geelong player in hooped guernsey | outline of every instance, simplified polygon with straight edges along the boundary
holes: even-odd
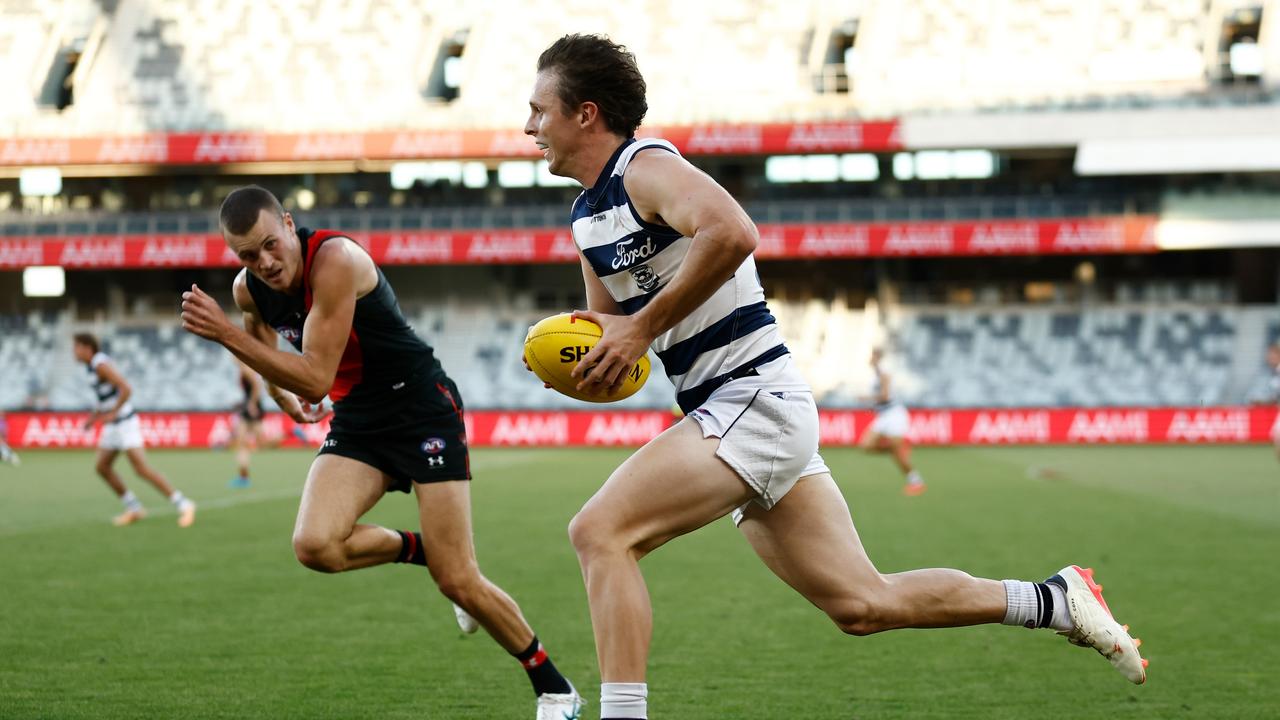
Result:
[[[789,354],[767,307],[752,255],[748,255],[725,282],[716,287],[707,299],[653,340],[652,347],[677,390],[677,403],[686,414],[694,410],[729,380],[763,371],[774,376],[770,387],[782,391],[808,391],[806,381],[783,358]],[[572,211],[573,237],[591,271],[625,315],[633,315],[642,310],[675,275],[690,252],[693,239],[667,225],[646,220],[629,199],[623,176],[632,160],[647,150],[679,155],[673,145],[663,140],[629,138],[618,146],[594,184],[575,200]]]
[[[94,469],[116,494],[125,508],[123,512],[113,518],[113,524],[120,526],[130,525],[145,518],[146,511],[141,501],[124,483],[113,468],[117,457],[122,451],[138,475],[146,480],[168,499],[178,513],[178,526],[190,527],[195,519],[196,505],[180,491],[174,488],[162,474],[150,465],[145,454],[145,445],[140,422],[132,403],[132,387],[116,367],[109,356],[101,350],[98,339],[90,333],[77,333],[73,338],[73,355],[85,366],[86,376],[95,397],[94,409],[85,423],[86,430],[100,422],[102,426]]]
[[[578,245],[589,310],[575,313],[602,326],[603,336],[572,371],[582,392],[607,394],[619,387],[626,371],[652,346],[677,389],[677,401],[687,416],[637,451],[615,471],[572,520],[569,530],[583,573],[601,670],[601,720],[647,719],[646,672],[653,618],[638,560],[667,542],[729,514],[765,564],[848,633],[859,635],[906,627],[926,628],[996,623],[1057,630],[1075,643],[1096,648],[1131,682],[1145,681],[1145,665],[1131,636],[1110,614],[1089,571],[1070,565],[1043,582],[982,580],[956,570],[935,569],[883,574],[872,564],[859,540],[843,497],[818,453],[818,416],[812,392],[798,372],[764,300],[752,256],[759,235],[749,216],[723,188],[661,140],[637,140],[634,135],[647,109],[645,82],[631,53],[601,35],[567,35],[540,55],[525,130],[541,150],[553,174],[576,179],[585,189],[572,208],[573,236]]]
[[[215,301],[195,286],[183,295],[183,328],[220,343],[262,376],[273,399],[297,422],[316,422],[326,414],[318,406],[326,394],[334,402],[331,429],[309,471],[292,538],[298,561],[313,570],[334,573],[398,561],[427,567],[441,592],[453,601],[460,626],[470,633],[480,625],[525,667],[536,695],[536,716],[539,720],[577,718],[582,704],[571,684],[561,675],[512,599],[478,570],[470,520],[470,470],[461,395],[427,345],[407,325],[388,280],[361,246],[337,231],[299,229],[270,192],[253,185],[233,191],[224,201],[220,217],[224,238],[245,267],[232,285],[235,302],[243,313],[244,331],[231,325]],[[390,490],[416,493],[422,532],[400,531],[358,522]],[[299,353],[276,350],[277,335],[289,342]]]

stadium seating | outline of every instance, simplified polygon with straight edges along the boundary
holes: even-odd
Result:
[[[1204,48],[1218,39],[1209,32],[1206,3],[1196,0],[1153,2],[1110,0],[1081,4],[1065,0],[1001,3],[1001,10],[961,0],[921,0],[917,2],[870,2],[861,18],[856,66],[851,78],[851,92],[857,106],[870,114],[1012,106],[1064,107],[1085,99],[1099,104],[1106,97],[1180,95],[1207,89],[1209,75]]]
[[[879,313],[874,306],[853,309],[839,296],[835,301],[773,299],[770,304],[788,343],[824,407],[863,405],[872,380],[866,359],[871,346],[885,346],[898,395],[911,405],[924,407],[1194,405],[1269,400],[1262,349],[1280,338],[1280,323],[1271,307],[1205,303],[1156,302],[1093,306],[894,307]],[[548,312],[534,308],[527,298],[498,307],[473,300],[454,300],[410,310],[406,315],[421,335],[432,341],[445,368],[455,377],[470,408],[582,408],[581,404],[545,389],[524,370],[518,355],[527,328]],[[94,328],[133,385],[137,407],[150,410],[231,408],[239,395],[234,365],[225,351],[180,331],[168,318],[150,324],[102,325]],[[81,368],[71,360],[70,335],[76,327],[69,318],[37,315],[1,320],[0,374],[11,380],[0,386],[0,408],[22,407],[38,396],[54,409],[86,408],[91,399]],[[616,407],[669,408],[673,397],[669,383],[657,370],[644,389]]]
[[[1059,109],[1072,105],[1214,95],[1212,51],[1219,39],[1206,2],[1106,0],[1082,4],[1059,0],[990,4],[948,0],[872,0],[844,5],[813,0],[740,0],[730,3],[694,3],[666,0],[601,3],[585,0],[531,0],[506,3],[496,13],[485,3],[424,3],[405,0],[354,3],[343,0],[237,0],[194,3],[183,0],[0,0],[0,57],[12,82],[0,85],[0,129],[34,136],[144,132],[158,130],[267,130],[287,132],[425,127],[519,127],[539,50],[564,32],[608,32],[637,52],[650,89],[650,121],[659,124],[897,116],[939,110],[1024,107]],[[56,51],[85,46],[84,70],[76,75],[74,104],[60,113],[40,108],[34,102]],[[442,47],[453,38],[466,36],[457,68],[458,99],[447,104],[427,92]],[[844,57],[830,39],[856,23],[855,45]],[[846,92],[826,93],[825,78],[835,73]]]

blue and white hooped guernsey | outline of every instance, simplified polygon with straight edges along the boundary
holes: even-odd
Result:
[[[631,139],[619,147],[602,171],[594,186],[585,190],[572,205],[572,229],[575,242],[611,296],[628,316],[639,311],[670,281],[686,258],[692,239],[667,226],[645,222],[631,205],[622,178],[630,161],[639,151],[651,149],[679,154],[671,142],[655,139]],[[677,403],[686,414],[703,403],[718,388],[788,354],[774,318],[768,310],[753,258],[749,256],[712,296],[688,316],[654,340],[652,347],[677,391]],[[789,373],[778,390],[809,390],[797,374]]]
[[[111,410],[116,402],[120,391],[114,385],[100,378],[97,374],[98,367],[105,363],[111,363],[110,359],[104,352],[96,352],[86,365],[89,382],[96,397],[95,410],[101,412]],[[126,401],[113,416],[105,422],[112,423],[122,421],[134,416],[135,412],[131,402]]]

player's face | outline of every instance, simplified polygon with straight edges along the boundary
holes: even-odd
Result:
[[[577,127],[557,93],[558,77],[553,71],[542,71],[537,74],[533,91],[529,99],[530,113],[524,129],[525,133],[533,138],[547,161],[552,175],[569,176],[568,162],[574,153]]]
[[[1270,348],[1267,352],[1267,363],[1273,367],[1280,367],[1280,351],[1275,348]]]
[[[301,256],[299,243],[291,216],[286,212],[281,219],[266,209],[260,211],[258,222],[244,235],[223,234],[227,244],[237,256],[243,266],[274,290],[286,292],[296,289],[300,283]]]
[[[86,363],[92,358],[93,352],[89,346],[73,342],[73,353],[75,357],[79,362]]]

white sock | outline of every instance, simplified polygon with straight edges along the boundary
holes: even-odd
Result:
[[[1007,608],[1003,624],[1021,626],[1031,629],[1045,627],[1064,632],[1068,632],[1074,628],[1067,605],[1064,591],[1055,582],[1035,583],[1017,580],[1003,580],[1006,592]]]
[[[141,503],[131,489],[126,491],[120,498],[122,503],[127,510],[141,510],[143,507]]]
[[[180,491],[176,490],[169,496],[169,501],[173,504],[175,508],[181,508],[183,504],[188,501]]]
[[[1034,583],[1024,581],[1007,579],[1002,581],[1006,592],[1007,608],[1003,624],[1024,627],[1034,630],[1038,625],[1040,610],[1039,594]]]
[[[600,714],[601,720],[608,720],[612,718],[627,718],[641,720],[647,720],[647,683],[601,683],[601,703]]]
[[[921,476],[918,471],[912,470],[907,474],[906,479],[909,484],[923,484],[923,480]]]

